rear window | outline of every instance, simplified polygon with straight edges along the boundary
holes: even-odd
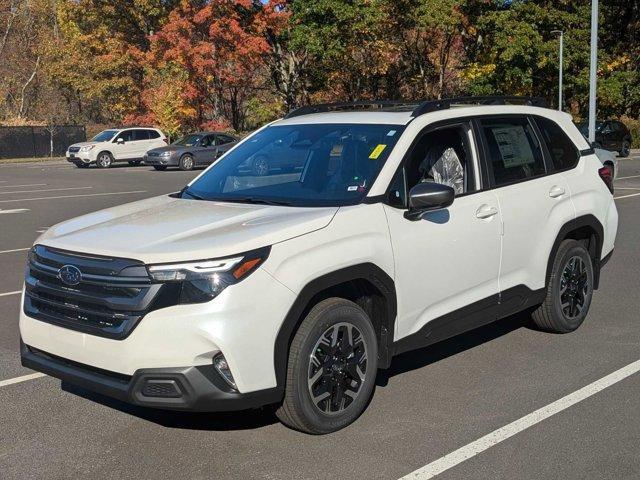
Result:
[[[142,140],[147,140],[149,139],[149,135],[147,130],[143,130],[139,129],[133,131],[133,140],[137,141]]]
[[[580,155],[578,150],[574,144],[569,138],[561,127],[553,121],[549,119],[541,117],[536,117],[536,122],[540,131],[550,153],[555,170],[564,170],[573,168],[577,165]]]
[[[546,173],[541,147],[528,120],[523,117],[506,117],[481,120],[482,131],[488,147],[495,186],[500,186],[525,180],[542,175]]]

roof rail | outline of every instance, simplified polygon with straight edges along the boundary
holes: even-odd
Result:
[[[424,101],[412,111],[412,116],[416,117],[423,114],[439,110],[449,109],[452,105],[461,104],[495,105],[520,104],[546,108],[548,105],[545,99],[541,97],[515,96],[469,96],[465,97],[458,97]]]
[[[447,109],[456,104],[498,105],[515,104],[542,107],[547,107],[548,105],[545,99],[541,97],[513,96],[468,96],[423,101],[409,101],[405,100],[389,101],[378,100],[317,104],[300,107],[289,112],[283,117],[286,119],[309,114],[343,110],[388,109],[398,108],[398,110],[402,107],[411,112],[411,116],[415,117],[434,111]]]
[[[419,102],[403,101],[390,101],[374,100],[372,101],[361,101],[319,104],[300,107],[289,112],[283,117],[286,119],[303,115],[341,110],[376,109],[399,107],[414,107]]]

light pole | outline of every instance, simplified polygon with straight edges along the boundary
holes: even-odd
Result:
[[[597,62],[597,53],[598,9],[598,0],[592,0],[591,5],[591,28],[590,51],[590,68],[589,91],[589,106],[588,139],[592,144],[595,140],[596,104],[596,84]]]
[[[558,104],[558,110],[562,112],[563,106],[563,30],[554,30],[550,32],[553,34],[559,34],[559,81]]]

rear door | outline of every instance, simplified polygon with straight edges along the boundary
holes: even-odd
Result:
[[[528,290],[534,291],[544,288],[549,253],[557,233],[562,225],[575,216],[568,184],[561,172],[556,172],[533,119],[523,115],[490,116],[475,121],[481,135],[490,184],[498,200],[503,221],[502,249],[499,284],[503,302],[513,302],[511,306],[516,311],[519,303],[527,300]]]
[[[217,152],[216,157],[219,157],[235,146],[237,142],[235,138],[222,134],[218,134],[216,137]]]
[[[147,151],[151,149],[156,148],[162,147],[167,145],[166,141],[158,131],[154,129],[147,129],[148,136]]]

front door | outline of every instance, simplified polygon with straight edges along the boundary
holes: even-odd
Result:
[[[497,301],[502,227],[498,201],[492,190],[481,191],[476,148],[470,126],[466,122],[424,132],[409,154],[390,191],[389,205],[385,205],[395,262],[395,278],[398,300],[398,317],[395,336],[396,340],[414,334],[427,338],[448,337],[448,333],[469,328],[475,325],[460,326],[454,322],[474,322],[478,318],[474,313],[495,307]],[[415,184],[426,181],[435,181],[452,186],[456,191],[456,197],[452,205],[445,209],[424,214],[421,219],[414,221],[405,218],[406,194]]]

